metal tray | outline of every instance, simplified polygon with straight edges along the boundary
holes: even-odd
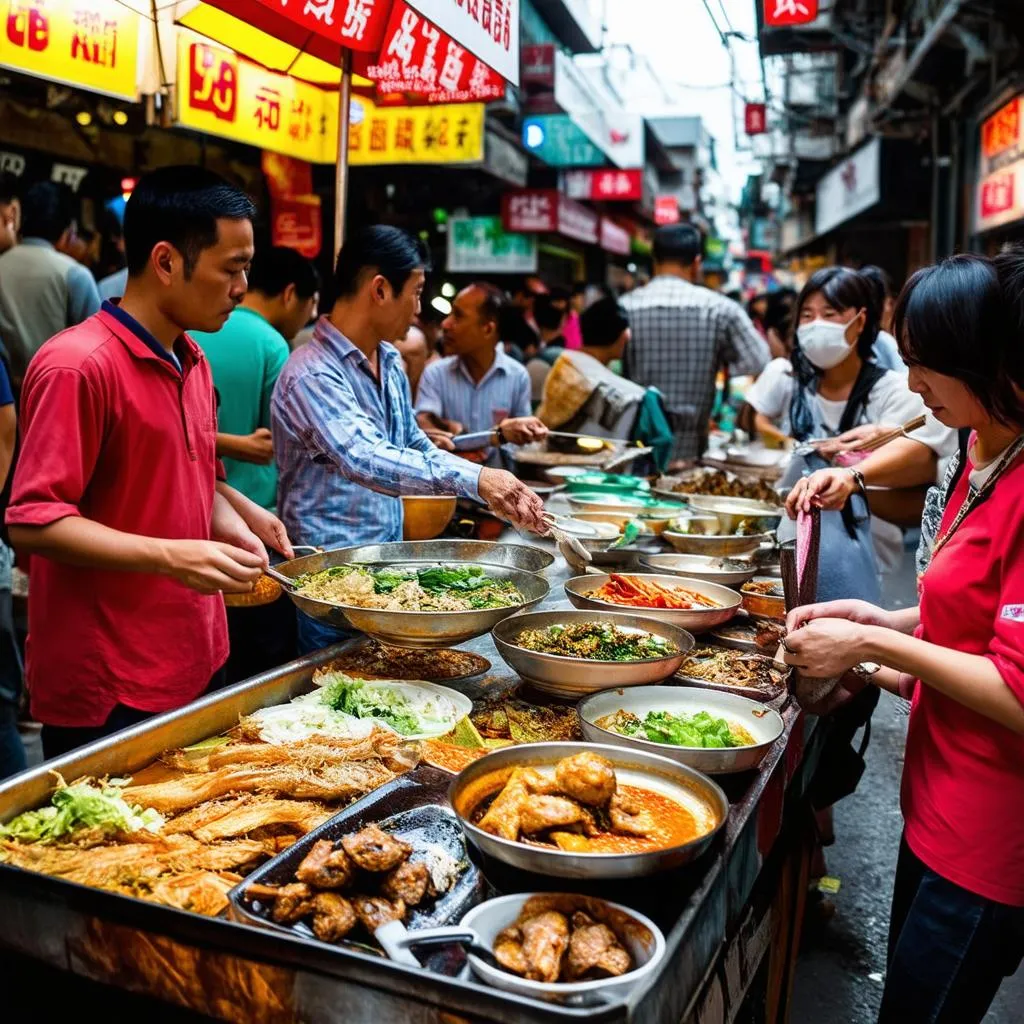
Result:
[[[372,823],[379,823],[384,830],[415,846],[429,843],[439,846],[465,867],[450,890],[421,908],[411,908],[406,924],[410,930],[436,927],[457,923],[466,912],[486,897],[486,884],[478,867],[469,861],[460,824],[447,803],[446,794],[452,778],[450,773],[423,764],[411,772],[373,791],[309,833],[286,850],[257,868],[228,894],[234,919],[320,942],[305,921],[292,925],[278,924],[271,919],[267,905],[248,896],[251,885],[280,885],[293,881],[296,868],[316,842],[323,840],[335,841]],[[376,944],[360,928],[357,933],[363,946]],[[357,944],[346,939],[339,943],[322,943],[334,949]]]

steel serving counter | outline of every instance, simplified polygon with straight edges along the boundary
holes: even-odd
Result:
[[[770,952],[785,944],[791,956],[799,926],[792,919],[802,906],[800,871],[777,876],[794,819],[802,820],[822,732],[791,704],[782,710],[786,728],[757,771],[719,780],[731,801],[726,826],[708,853],[688,867],[647,880],[582,887],[535,876],[517,876],[499,865],[483,863],[486,879],[499,891],[581,889],[633,906],[652,917],[665,931],[668,955],[653,981],[618,1004],[572,1007],[520,998],[469,980],[459,980],[408,967],[345,946],[335,947],[221,918],[211,918],[0,865],[0,964],[4,946],[65,971],[184,1006],[195,1012],[237,1021],[331,1021],[412,1024],[458,1020],[515,1023],[530,1021],[664,1022],[728,1020]],[[340,646],[294,662],[17,776],[0,785],[0,821],[46,801],[53,787],[53,770],[70,780],[83,775],[124,775],[138,770],[167,749],[189,745],[232,727],[242,714],[286,700],[310,687],[313,672],[344,649]],[[464,646],[492,661],[491,673],[456,687],[474,698],[501,692],[521,682],[500,660],[489,636]],[[554,587],[543,608],[568,607],[561,590],[566,568],[559,562],[547,574]],[[778,910],[780,888],[791,890],[791,906]]]

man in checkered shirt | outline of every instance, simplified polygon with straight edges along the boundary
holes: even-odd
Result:
[[[633,337],[625,352],[625,376],[643,386],[657,388],[662,394],[675,436],[672,459],[695,460],[705,451],[718,371],[724,365],[732,375],[758,374],[770,360],[769,348],[741,307],[732,300],[694,283],[700,271],[702,240],[699,230],[688,223],[658,228],[653,247],[655,277],[650,284],[623,297],[622,304],[628,314]]]

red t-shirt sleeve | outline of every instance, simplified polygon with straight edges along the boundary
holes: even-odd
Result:
[[[69,516],[81,515],[79,504],[91,478],[99,452],[104,430],[102,405],[91,384],[79,369],[53,368],[28,381],[22,397],[23,438],[13,481],[11,499],[6,514],[7,524],[44,526]]]
[[[1008,542],[1001,563],[999,601],[997,606],[992,639],[987,654],[1019,701],[1024,705],[1024,537],[1020,528],[1023,524],[1008,524],[1007,536]]]

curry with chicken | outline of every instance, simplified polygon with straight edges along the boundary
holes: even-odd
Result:
[[[688,843],[705,833],[692,814],[679,803],[651,789],[618,783],[613,763],[598,754],[584,751],[560,760],[551,774],[541,768],[521,767],[499,770],[476,781],[465,793],[465,806],[471,809],[467,817],[473,825],[500,838],[573,853],[604,854],[628,854],[652,852]]]

